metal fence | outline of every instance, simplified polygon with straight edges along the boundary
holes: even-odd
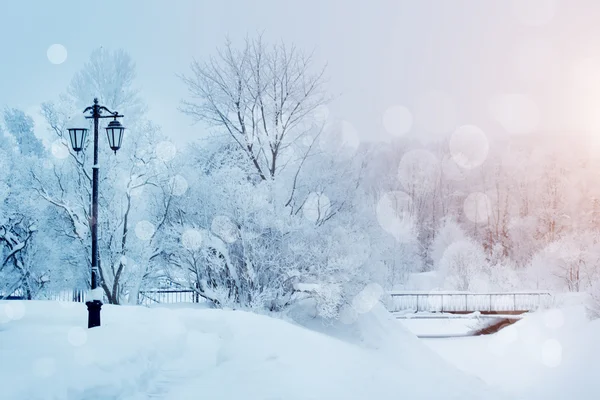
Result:
[[[185,303],[197,303],[205,301],[200,297],[196,291],[185,289],[177,290],[169,289],[165,290],[159,289],[157,290],[148,290],[140,291],[138,295],[138,304],[144,305],[148,305],[160,303],[162,304]]]
[[[179,303],[199,303],[205,301],[194,290],[186,289],[153,289],[151,290],[143,290],[138,293],[138,304],[144,305],[148,305],[160,303],[164,304]],[[38,293],[33,300],[44,300],[68,302],[86,302],[89,291],[85,290],[62,290],[62,291]],[[16,291],[9,295],[0,295],[0,299],[4,298],[8,300],[23,300],[27,298],[23,291]],[[106,296],[103,301],[106,305],[109,302]]]
[[[49,292],[46,291],[38,293],[33,297],[33,300],[45,300],[69,302],[85,302],[88,293],[87,290],[79,290],[75,289],[73,290],[64,290]],[[19,289],[8,295],[0,292],[0,299],[15,300],[22,300],[27,299],[25,291],[21,289]]]
[[[390,292],[391,299],[388,307],[390,312],[410,311],[419,312],[524,312],[551,307],[554,301],[553,296],[548,292],[536,292],[526,293],[522,292],[508,293],[464,293],[459,292],[447,293],[426,293]]]

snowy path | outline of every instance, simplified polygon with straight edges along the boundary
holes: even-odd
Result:
[[[103,327],[85,330],[86,312],[83,304],[60,304],[53,302],[0,302],[0,315],[10,315],[0,322],[0,358],[11,361],[0,366],[0,399],[5,400],[92,400],[107,399],[130,400],[152,399],[271,400],[396,400],[400,397],[415,400],[447,399],[452,400],[505,400],[482,382],[459,371],[429,349],[418,339],[401,328],[393,317],[383,309],[363,315],[354,324],[334,326],[317,323],[310,330],[279,319],[244,312],[188,309],[150,309],[142,307],[103,307]]]

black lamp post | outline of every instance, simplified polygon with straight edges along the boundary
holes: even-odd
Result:
[[[117,119],[124,117],[116,112],[111,111],[105,107],[98,104],[96,97],[92,106],[86,108],[83,112],[86,119],[93,119],[94,123],[94,149],[92,187],[92,215],[90,221],[91,228],[92,250],[91,288],[93,292],[99,287],[98,248],[97,226],[98,218],[98,184],[99,180],[98,175],[99,170],[98,159],[98,130],[100,118],[113,118],[106,128],[109,145],[111,149],[115,152],[119,149],[122,143],[123,133],[125,129]],[[98,299],[94,299],[86,302],[88,310],[88,328],[92,328],[101,325],[100,320],[100,313],[102,301]],[[82,127],[68,128],[71,143],[73,150],[78,152],[83,149],[88,129]]]

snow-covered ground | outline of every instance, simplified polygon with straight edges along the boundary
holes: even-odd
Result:
[[[442,338],[464,336],[471,336],[473,333],[485,328],[499,321],[499,319],[488,316],[482,316],[475,313],[466,315],[449,314],[439,313],[409,313],[403,314],[397,313],[398,320],[404,327],[417,336],[423,338]]]
[[[600,321],[588,322],[583,306],[572,306],[565,308],[536,312],[493,335],[465,338],[426,340],[422,341],[465,372],[479,377],[492,386],[519,399],[536,400],[563,400],[567,399],[588,400],[597,400],[600,395],[600,381],[597,377],[597,362],[600,358]]]
[[[290,400],[299,399],[347,400],[360,399],[449,399],[472,400],[505,399],[477,378],[467,375],[449,364],[404,328],[380,306],[356,319],[329,324],[306,317],[301,311],[289,316],[307,327],[280,319],[246,312],[187,308],[103,307],[103,327],[85,330],[87,312],[83,304],[35,301],[31,302],[0,302],[0,399],[5,400],[70,399],[198,399]]]

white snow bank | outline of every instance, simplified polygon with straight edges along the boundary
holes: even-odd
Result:
[[[455,314],[435,313],[420,313],[416,314],[412,313],[406,314],[398,321],[411,332],[419,337],[448,337],[471,336],[476,332],[498,322],[499,319],[478,316],[476,313],[459,315]]]
[[[454,399],[455,394],[462,393],[463,399],[476,398],[486,392],[484,398],[488,399],[501,398],[486,388],[482,381],[471,376],[466,376],[454,368],[437,354],[431,352],[427,346],[411,332],[379,303],[374,306],[370,312],[360,314],[347,309],[338,320],[334,321],[311,317],[310,308],[310,303],[301,305],[290,313],[291,319],[303,326],[362,348],[379,357],[384,362],[393,366],[397,371],[398,376],[395,380],[396,384],[407,384],[416,386],[427,385],[431,382],[436,382],[436,388],[445,387],[438,395],[430,394],[430,399]],[[417,393],[425,387],[414,392],[401,390],[397,395],[402,395],[406,398],[421,398]]]
[[[0,368],[0,396],[1,400],[24,399],[30,400],[47,399],[184,399],[305,400],[312,399],[335,400],[372,399],[451,399],[472,400],[499,398],[479,381],[468,377],[449,366],[404,329],[383,310],[376,308],[373,312],[359,316],[355,322],[347,326],[336,323],[319,330],[339,337],[334,338],[279,319],[238,311],[103,306],[102,327],[85,330],[87,312],[84,304],[33,301],[29,302],[0,302],[0,357],[3,361]]]
[[[513,325],[505,328],[494,335],[466,338],[425,341],[427,344],[441,355],[464,371],[478,376],[491,385],[508,393],[527,399],[562,400],[567,399],[588,400],[596,400],[600,391],[600,384],[595,366],[600,357],[600,321],[588,322],[583,305],[533,313]]]

